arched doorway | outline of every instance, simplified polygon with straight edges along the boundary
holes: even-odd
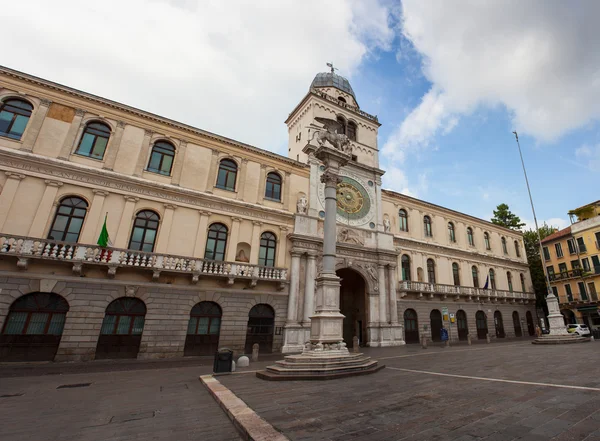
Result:
[[[458,310],[456,314],[458,334],[459,340],[467,340],[468,330],[467,316],[464,310]]]
[[[96,359],[110,359],[137,358],[141,341],[145,318],[146,308],[144,302],[136,298],[130,297],[121,297],[110,303],[107,307],[96,349]]]
[[[405,309],[404,315],[405,343],[419,343],[418,317],[416,312],[412,309]]]
[[[560,312],[563,314],[565,325],[571,324],[575,324],[577,323],[575,315],[573,312],[573,311],[567,309]]]
[[[52,361],[56,354],[61,338],[67,313],[69,309],[68,302],[61,296],[56,294],[39,292],[25,295],[14,301],[10,308],[0,336],[0,361]]]
[[[222,312],[220,306],[214,302],[204,301],[195,305],[192,309],[190,315],[184,349],[184,356],[213,355],[218,349],[219,337]]]
[[[532,315],[530,311],[527,311],[526,314],[526,318],[528,330],[529,335],[531,336],[535,335],[535,328]]]
[[[359,345],[364,346],[367,341],[366,291],[365,282],[362,276],[354,270],[347,268],[337,270],[336,274],[341,278],[340,297],[340,311],[345,317],[343,321],[343,338],[348,347],[353,347],[353,339],[356,335],[359,340]]]
[[[496,310],[494,314],[494,320],[495,324],[496,336],[498,338],[505,338],[505,334],[502,315],[500,311]]]
[[[515,334],[516,337],[522,337],[522,332],[520,320],[519,315],[517,311],[514,311],[512,315]]]
[[[484,311],[477,311],[476,316],[476,323],[477,333],[478,339],[482,340],[487,338],[488,330],[487,319],[486,315]]]
[[[255,343],[259,343],[259,353],[272,353],[273,338],[274,330],[274,323],[275,313],[272,307],[266,304],[257,304],[250,310],[245,345],[245,353],[248,354],[252,353],[252,348]]]
[[[431,333],[432,341],[437,342],[441,342],[441,329],[443,324],[442,321],[442,316],[440,310],[435,309],[430,312],[430,319]]]

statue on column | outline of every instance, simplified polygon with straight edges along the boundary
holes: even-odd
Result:
[[[324,125],[324,131],[322,130],[314,132],[311,141],[316,137],[320,147],[327,141],[336,149],[345,153],[352,153],[352,147],[350,143],[350,139],[345,134],[341,133],[342,125],[337,121],[332,119],[319,117],[315,117],[315,120]]]

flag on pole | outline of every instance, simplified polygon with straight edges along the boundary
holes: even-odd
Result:
[[[489,278],[489,274],[486,278],[486,281],[484,285],[483,289],[488,289]]]
[[[107,228],[107,214],[106,214],[104,223],[99,237],[97,243],[99,245],[102,247],[112,247],[112,242],[111,242]]]

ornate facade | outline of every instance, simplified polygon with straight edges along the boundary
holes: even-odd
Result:
[[[353,156],[338,186],[338,275],[343,278],[341,300],[346,342],[357,336],[361,345],[388,346],[415,340],[415,333],[435,335],[445,318],[457,320],[450,325],[462,339],[465,329],[475,335],[483,326],[498,329],[498,313],[508,324],[496,335],[519,335],[524,320],[531,318],[534,302],[521,235],[469,216],[382,189],[377,146],[378,119],[361,110],[348,81],[330,72],[317,75],[306,95],[288,117],[289,158],[39,78],[2,68],[0,81],[0,360],[83,360],[130,357],[153,358],[210,354],[223,345],[245,353],[257,342],[263,351],[298,352],[307,339],[314,306],[314,282],[321,260],[324,173],[319,162],[306,147],[322,129],[316,118],[335,119],[351,141]],[[106,246],[95,245],[105,225],[112,243]],[[445,306],[450,316],[440,316]]]

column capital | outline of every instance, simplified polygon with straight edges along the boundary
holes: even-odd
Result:
[[[41,106],[43,106],[48,107],[52,102],[51,100],[45,99],[41,99],[40,102]]]
[[[380,270],[385,269],[386,264],[379,262],[381,263],[377,263],[377,266]]]
[[[246,158],[242,158],[242,164],[246,164],[248,163],[248,159]]]
[[[279,228],[282,233],[283,233],[287,232],[289,228],[287,227],[289,226],[280,225]]]
[[[151,137],[154,133],[153,131],[148,129],[144,129],[144,136],[147,137]]]
[[[187,144],[187,141],[183,140],[181,142],[180,140],[179,148],[182,149],[186,148]]]
[[[139,198],[137,197],[127,195],[123,195],[124,199],[128,202],[138,202],[139,200]]]
[[[163,204],[166,210],[167,209],[176,210],[177,208],[177,206],[173,204],[172,204],[167,203]]]
[[[267,167],[267,165],[265,164],[261,164],[260,166],[261,170],[265,170]]]
[[[232,222],[241,222],[242,220],[242,218],[236,217],[231,217]]]
[[[392,270],[394,270],[399,266],[396,264],[389,264],[389,268]]]
[[[337,186],[341,181],[339,174],[335,173],[330,170],[326,170],[320,177],[320,181],[326,185],[327,186]]]
[[[97,195],[105,197],[109,195],[109,192],[104,190],[97,189],[93,189],[92,192]]]
[[[126,124],[126,123],[122,121],[118,121],[117,123],[117,127],[120,128],[124,128]]]
[[[45,180],[46,185],[50,187],[54,187],[58,188],[62,186],[63,184],[62,182],[53,180]]]
[[[81,109],[76,109],[75,111],[75,115],[79,117],[83,117],[85,114],[85,110]]]
[[[304,251],[299,249],[292,249],[290,252],[291,256],[294,257],[301,257],[304,253]]]
[[[220,152],[217,149],[211,148],[212,154],[214,156],[218,156]]]
[[[212,213],[210,211],[200,210],[198,212],[200,216],[204,216],[208,217],[211,216]]]
[[[261,221],[255,221],[257,220],[253,221],[253,225],[255,226],[259,226],[263,225],[263,222]]]
[[[19,180],[19,181],[25,178],[26,176],[26,175],[14,172],[6,171],[5,172],[5,173],[9,180],[10,179]]]

